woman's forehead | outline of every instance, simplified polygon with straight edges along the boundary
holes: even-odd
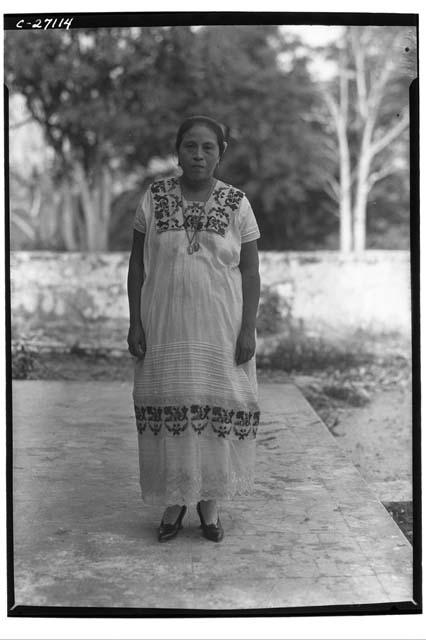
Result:
[[[209,127],[205,125],[201,124],[195,124],[188,130],[183,134],[182,140],[195,139],[198,141],[212,141],[217,143],[217,137],[214,131]]]

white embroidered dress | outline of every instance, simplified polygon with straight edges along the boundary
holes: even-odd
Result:
[[[138,436],[141,496],[149,504],[188,504],[207,498],[226,499],[250,493],[253,488],[256,435],[260,415],[258,403],[255,356],[243,365],[235,365],[236,343],[242,320],[242,280],[239,266],[241,244],[261,237],[251,205],[244,193],[218,180],[207,203],[184,202],[177,177],[152,183],[140,201],[135,215],[134,228],[145,234],[144,251],[144,280],[141,293],[141,319],[146,338],[146,353],[143,359],[135,360],[133,396]],[[191,238],[195,224],[199,224],[199,251],[189,254],[185,226]]]

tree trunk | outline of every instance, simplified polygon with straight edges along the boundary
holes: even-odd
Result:
[[[347,67],[347,52],[343,51],[339,62],[340,70],[340,107],[338,111],[337,122],[337,130],[339,149],[340,196],[339,202],[340,224],[340,251],[344,253],[350,252],[352,248],[351,207],[351,170],[349,145],[347,131],[348,125],[349,103],[349,94],[348,87],[349,81]]]
[[[354,224],[354,252],[361,252],[365,250],[366,244],[366,217],[368,196],[370,190],[369,179],[371,168],[371,149],[372,135],[376,119],[374,110],[364,113],[362,135],[359,153],[359,159],[357,169],[357,175],[355,201],[353,216]]]
[[[339,155],[340,175],[340,195],[339,202],[340,224],[340,251],[344,253],[350,252],[352,248],[351,208],[351,174],[349,148],[345,129],[343,126],[339,136],[339,145],[340,151]]]
[[[35,229],[37,229],[37,243],[43,243],[44,238],[42,234],[41,221],[41,214],[42,202],[43,198],[41,185],[38,177],[35,177],[34,185],[32,191],[32,197],[30,206],[29,211],[29,215],[31,222],[31,226]]]
[[[63,196],[62,201],[62,236],[64,241],[65,247],[67,251],[76,251],[80,248],[76,238],[75,228],[76,224],[75,215],[76,214],[73,200],[73,196],[70,185],[68,181],[63,181],[62,192]]]
[[[106,251],[109,247],[109,229],[111,214],[112,191],[111,176],[108,166],[102,167],[101,184],[100,213],[101,214],[103,237],[103,241]]]
[[[353,216],[354,222],[354,252],[361,252],[365,250],[366,246],[366,218],[368,195],[370,190],[368,182],[370,171],[370,156],[368,151],[362,148],[357,174],[357,179],[355,203]]]
[[[49,247],[56,246],[59,238],[61,237],[59,220],[62,204],[62,197],[61,193],[51,189],[50,193],[45,195],[43,204],[40,213],[40,236],[43,240],[43,244]]]
[[[57,244],[58,236],[58,217],[61,207],[62,196],[60,191],[54,189],[48,172],[42,172],[37,177],[37,182],[40,187],[40,192],[41,198],[38,216],[39,230],[39,241],[42,246],[49,248]]]
[[[92,188],[90,188],[81,163],[77,163],[75,173],[80,195],[86,230],[86,245],[88,251],[108,251],[108,232],[111,209],[110,183],[107,176],[109,175],[107,169],[103,168],[95,175]]]

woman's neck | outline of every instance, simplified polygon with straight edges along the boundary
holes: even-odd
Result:
[[[202,200],[207,201],[212,193],[214,185],[216,181],[215,177],[211,177],[205,180],[193,182],[188,180],[181,176],[180,179],[182,195],[188,200]]]
[[[182,175],[180,178],[181,186],[183,186],[186,191],[193,193],[202,193],[207,191],[211,189],[216,179],[212,176],[204,180],[196,181],[192,181]]]

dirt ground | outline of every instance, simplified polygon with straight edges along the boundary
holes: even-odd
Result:
[[[413,538],[412,480],[412,442],[411,413],[412,409],[411,394],[408,389],[397,388],[392,390],[378,391],[366,407],[349,407],[336,409],[339,421],[331,431],[336,437],[339,443],[351,457],[356,467],[412,544]]]
[[[298,386],[342,447],[350,456],[355,466],[394,518],[408,539],[412,542],[411,449],[412,428],[411,369],[407,359],[383,362],[377,361],[368,365],[340,371],[321,370],[304,373],[258,368],[258,382],[293,382]],[[133,359],[127,355],[120,357],[95,356],[82,353],[65,354],[39,354],[28,361],[28,355],[22,354],[22,369],[26,371],[24,376],[19,376],[19,365],[14,364],[15,377],[24,377],[33,379],[98,380],[112,380],[133,382]]]
[[[336,402],[331,408],[319,406],[311,395],[303,379],[299,381],[295,375],[295,381],[306,395],[339,443],[351,456],[353,462],[368,483],[379,487],[384,483],[391,483],[397,495],[404,494],[403,483],[411,484],[411,419],[412,404],[410,389],[400,386],[376,390],[364,406],[353,406]],[[411,495],[405,490],[405,496],[411,500]]]

